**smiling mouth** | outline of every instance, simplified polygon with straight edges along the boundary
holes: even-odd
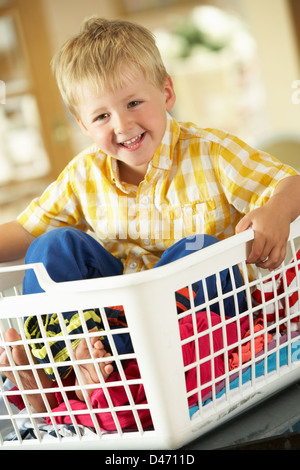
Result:
[[[142,140],[145,134],[146,133],[143,133],[131,139],[120,143],[121,146],[126,148],[129,149],[134,149],[138,147]]]

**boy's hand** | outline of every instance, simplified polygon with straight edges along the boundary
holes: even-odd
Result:
[[[240,233],[249,228],[254,229],[254,239],[251,251],[247,259],[247,263],[256,265],[261,268],[272,270],[276,269],[281,264],[285,257],[286,253],[286,247],[289,235],[290,225],[290,219],[284,210],[282,213],[273,210],[275,207],[267,204],[264,206],[254,210],[242,218],[236,228],[236,233]]]
[[[236,233],[239,233],[251,227],[254,231],[254,239],[251,251],[246,262],[255,264],[259,267],[271,270],[275,269],[281,264],[285,257],[286,253],[286,247],[289,235],[290,225],[296,218],[300,216],[300,175],[286,177],[278,183],[272,196],[264,206],[256,209],[244,216],[236,226]]]

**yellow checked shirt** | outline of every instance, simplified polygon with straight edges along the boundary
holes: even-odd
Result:
[[[72,226],[85,231],[92,231],[106,249],[124,262],[124,273],[152,268],[158,261],[163,251],[181,238],[198,233],[206,233],[222,239],[234,234],[236,225],[245,213],[266,203],[271,196],[278,181],[289,175],[297,175],[296,171],[278,161],[269,155],[255,150],[236,137],[217,129],[201,129],[190,123],[180,123],[168,116],[167,129],[162,142],[149,165],[145,178],[138,187],[119,181],[117,161],[93,146],[81,153],[71,161],[55,182],[50,185],[40,198],[34,200],[17,220],[36,237],[55,227]]]

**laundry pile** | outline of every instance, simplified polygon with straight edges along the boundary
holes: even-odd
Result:
[[[300,324],[299,297],[300,249],[296,257],[297,261],[281,274],[271,277],[268,281],[259,283],[252,295],[254,305],[262,305],[262,314],[257,312],[255,318],[246,313],[239,316],[226,318],[224,323],[219,315],[213,312],[201,311],[195,314],[189,313],[189,305],[180,308],[181,313],[186,311],[186,316],[181,318],[178,323],[182,345],[183,362],[185,369],[186,388],[189,397],[188,402],[190,408],[199,401],[199,393],[203,400],[218,383],[218,377],[221,383],[227,370],[231,371],[250,361],[254,357],[267,348],[272,339],[271,331],[264,323],[266,317],[268,327],[278,316],[282,317],[289,313],[295,315],[292,321],[296,329]],[[109,377],[105,387],[94,390],[90,397],[91,406],[101,429],[108,432],[114,432],[117,428],[115,419],[117,419],[121,428],[128,430],[137,428],[136,418],[130,406],[127,390],[123,384],[121,374],[115,370]],[[123,368],[132,399],[136,405],[143,405],[142,409],[137,410],[143,428],[148,430],[152,423],[151,414],[147,402],[146,393],[141,379],[138,363],[135,359],[124,361]],[[74,391],[67,391],[69,405],[59,391],[56,393],[57,407],[53,410],[57,424],[72,424],[72,419],[68,412],[68,406],[75,411],[88,410],[86,403],[77,399]],[[78,424],[92,428],[95,426],[91,414],[76,414],[76,420]],[[66,386],[74,384],[74,374],[70,374],[62,383]],[[123,407],[123,410],[112,413],[109,407],[109,401],[115,407]],[[47,424],[51,424],[54,417],[46,418]],[[23,408],[22,401],[18,404],[19,408]],[[135,381],[131,386],[130,381]]]
[[[264,309],[268,322],[273,322],[277,320],[277,314],[279,319],[289,315],[291,318],[291,324],[292,330],[300,331],[300,304],[299,300],[300,284],[300,250],[298,250],[295,259],[290,262],[291,267],[281,273],[276,274],[274,277],[257,286],[252,295],[254,305],[260,305],[265,303]]]

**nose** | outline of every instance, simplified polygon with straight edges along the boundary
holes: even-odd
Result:
[[[130,130],[132,129],[133,125],[133,123],[132,118],[128,112],[124,111],[124,112],[120,113],[122,112],[117,113],[114,117],[114,126],[115,134],[117,135],[121,134],[125,134]]]

